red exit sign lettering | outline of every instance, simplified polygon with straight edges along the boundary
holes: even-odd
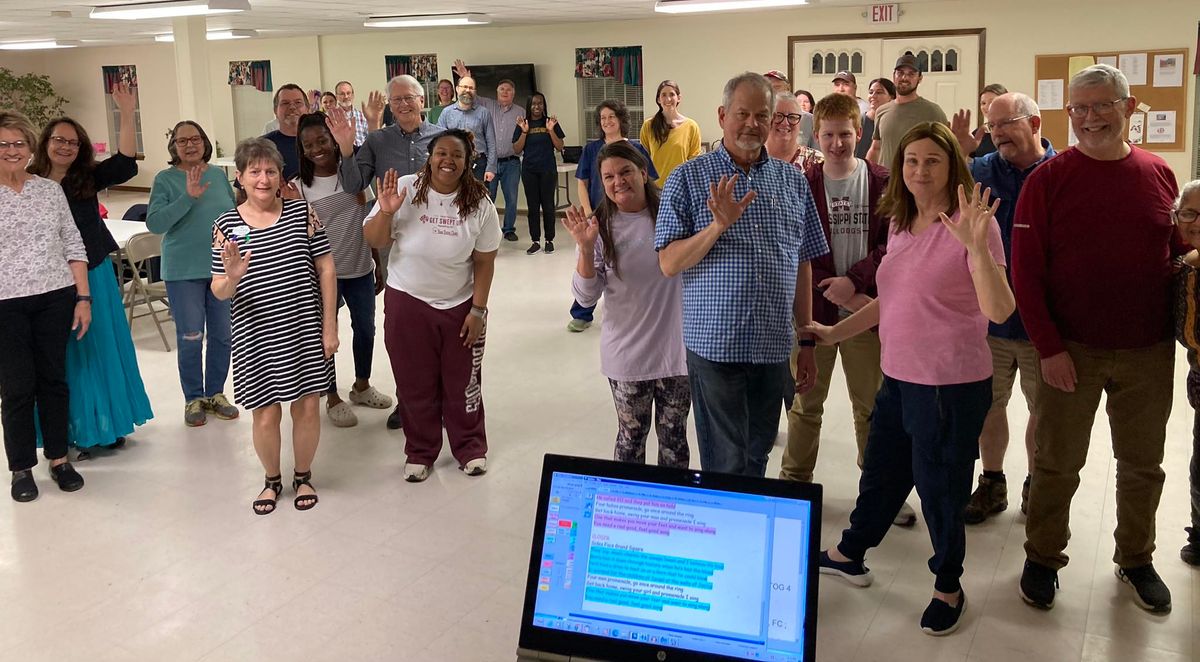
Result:
[[[868,15],[870,24],[880,24],[897,23],[899,14],[898,5],[894,3],[888,4],[876,4],[871,6]]]

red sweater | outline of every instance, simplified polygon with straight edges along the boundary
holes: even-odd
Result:
[[[1012,277],[1017,305],[1030,337],[1041,357],[1046,358],[1065,351],[1064,341],[1073,341],[1100,349],[1129,349],[1149,346],[1172,337],[1171,312],[1171,258],[1186,251],[1172,224],[1171,211],[1177,189],[1175,177],[1162,158],[1134,146],[1129,156],[1117,161],[1098,161],[1070,148],[1040,166],[1028,177],[1017,202],[1013,228]]]

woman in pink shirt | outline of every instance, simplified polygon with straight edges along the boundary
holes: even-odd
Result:
[[[840,543],[821,554],[820,570],[865,588],[873,579],[863,560],[867,550],[880,544],[907,495],[916,486],[934,549],[929,568],[936,576],[933,598],[921,618],[921,630],[937,637],[957,630],[967,603],[959,581],[965,552],[964,510],[969,500],[980,431],[991,402],[992,359],[986,340],[988,319],[1000,323],[1012,313],[1015,303],[1004,274],[1005,263],[999,228],[993,217],[999,201],[990,202],[990,192],[974,185],[957,142],[946,125],[922,122],[905,135],[892,165],[893,175],[881,201],[880,212],[892,217],[888,251],[877,272],[878,299],[833,327],[815,324],[805,328],[827,343],[838,342],[878,325],[884,381],[877,398],[866,448],[858,499]]]

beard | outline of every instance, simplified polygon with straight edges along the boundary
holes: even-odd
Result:
[[[916,91],[918,87],[918,83],[913,83],[906,82],[902,83],[897,83],[896,86],[897,96],[906,96]]]
[[[761,149],[764,144],[764,139],[758,136],[740,135],[735,139],[735,145],[740,149],[749,151]]]
[[[459,93],[459,100],[469,105],[473,104],[475,97],[474,93],[467,92]]]

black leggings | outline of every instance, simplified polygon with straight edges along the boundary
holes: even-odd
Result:
[[[522,177],[528,210],[529,231],[532,241],[536,242],[540,240],[543,227],[546,241],[553,241],[555,237],[556,214],[555,203],[558,172],[553,170],[543,173],[538,173],[522,170]],[[539,215],[542,223],[539,228]]]

